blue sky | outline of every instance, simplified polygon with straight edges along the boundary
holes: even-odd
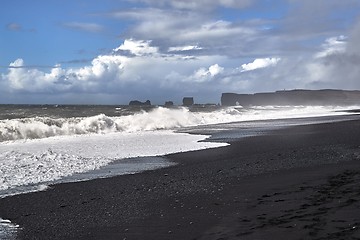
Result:
[[[0,12],[0,87],[0,103],[36,103],[125,104],[134,99],[143,100],[150,99],[153,103],[161,104],[169,100],[180,103],[183,96],[194,96],[197,102],[219,102],[222,92],[250,93],[283,89],[305,88],[312,89],[328,88],[359,89],[360,37],[360,2],[356,0],[201,0],[196,1],[182,0],[60,0],[3,0]]]

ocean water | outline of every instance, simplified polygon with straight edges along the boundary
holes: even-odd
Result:
[[[247,108],[235,107],[199,106],[191,108],[179,107],[167,108],[154,106],[145,108],[124,106],[44,105],[0,105],[0,197],[31,191],[44,190],[49,184],[64,181],[84,180],[93,177],[102,177],[101,174],[84,174],[90,172],[99,171],[110,164],[116,163],[117,172],[113,166],[110,174],[126,174],[173,165],[163,156],[167,154],[226,146],[222,140],[242,137],[262,133],[262,131],[301,123],[299,120],[291,121],[285,119],[303,118],[310,119],[308,117],[350,114],[345,110],[360,108],[356,106],[340,107],[306,106],[287,107],[273,106]],[[241,129],[237,131],[222,131],[228,129]],[[204,141],[212,135],[212,141]],[[275,119],[283,119],[287,121],[273,121]]]
[[[46,105],[0,105],[0,197],[29,192],[46,190],[50,184],[72,181],[80,181],[95,178],[126,174],[133,174],[141,171],[170,166],[174,164],[166,159],[166,154],[226,146],[231,139],[261,134],[269,130],[294,125],[312,123],[318,121],[332,121],[332,117],[326,118],[326,116],[355,114],[346,110],[359,109],[360,106],[337,107],[313,106],[274,106],[245,108],[239,107],[198,106],[192,108],[178,107],[167,108],[154,106],[145,108],[124,106]],[[5,220],[0,220],[0,239],[11,239],[16,233],[16,226]],[[324,117],[322,119],[310,117]]]

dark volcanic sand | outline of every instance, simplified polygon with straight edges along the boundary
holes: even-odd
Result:
[[[77,183],[62,184],[54,186],[48,191],[21,195],[0,199],[0,217],[11,220],[24,228],[19,234],[21,239],[207,239],[360,239],[360,120],[334,123],[302,126],[274,131],[268,135],[248,138],[231,143],[228,147],[172,155],[168,157],[179,164],[172,167],[137,174]]]

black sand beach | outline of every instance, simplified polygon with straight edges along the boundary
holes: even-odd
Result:
[[[44,192],[31,193],[0,199],[0,216],[20,225],[23,229],[19,234],[19,239],[360,239],[360,120],[301,126],[273,131],[266,135],[247,138],[232,142],[229,147],[169,155],[168,158],[180,164],[171,167],[137,174],[82,182],[56,185]]]

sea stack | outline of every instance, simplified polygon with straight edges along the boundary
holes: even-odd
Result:
[[[186,107],[191,106],[194,104],[194,100],[193,97],[184,97],[183,100],[183,106],[188,106]]]
[[[165,104],[166,107],[169,107],[174,106],[174,103],[171,101],[166,101]]]
[[[151,104],[150,100],[148,100],[144,102],[138,101],[139,100],[134,100],[129,102],[129,106],[151,106]]]

